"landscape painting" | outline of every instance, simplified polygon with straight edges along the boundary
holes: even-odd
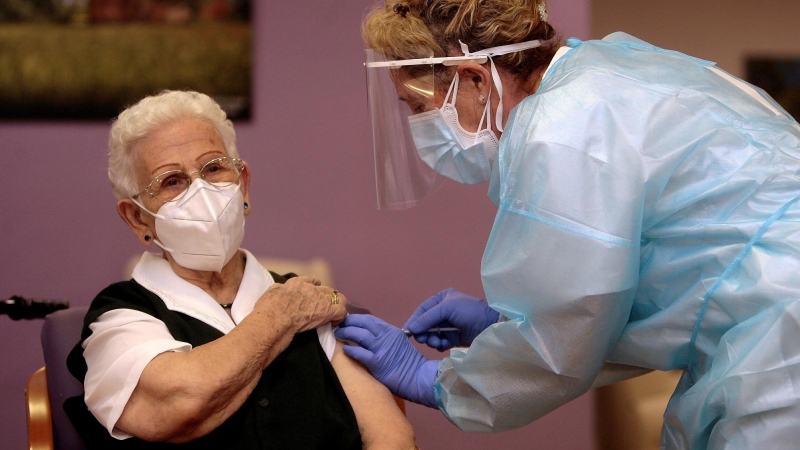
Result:
[[[142,97],[167,89],[189,89],[203,92],[213,97],[233,119],[249,119],[251,104],[252,39],[250,0],[1,0],[0,5],[0,120],[104,120],[112,118]]]

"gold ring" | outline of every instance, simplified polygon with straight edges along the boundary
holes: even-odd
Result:
[[[339,291],[338,291],[334,289],[331,295],[331,305],[336,305],[340,303],[339,296]]]

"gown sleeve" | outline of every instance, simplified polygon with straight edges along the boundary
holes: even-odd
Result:
[[[504,134],[489,193],[499,208],[482,263],[483,284],[489,304],[509,320],[492,325],[474,340],[470,348],[454,350],[440,365],[434,389],[441,411],[464,432],[495,432],[521,427],[585,393],[592,385],[629,318],[638,280],[640,242],[645,189],[635,145],[615,137],[622,132],[615,128],[618,115],[608,111],[606,102],[591,102],[590,94],[558,98],[558,110],[550,115],[547,96],[520,105],[510,119]],[[633,119],[626,127],[646,125]]]

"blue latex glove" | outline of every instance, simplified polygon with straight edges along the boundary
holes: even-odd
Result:
[[[357,343],[361,347],[350,345],[344,346],[344,353],[365,365],[375,378],[388,387],[393,394],[413,402],[436,408],[436,404],[433,385],[438,371],[439,360],[428,360],[411,344],[407,336],[399,329],[371,315],[355,315],[348,315],[335,331],[336,339]]]
[[[424,301],[414,312],[403,327],[410,331],[416,340],[440,351],[446,350],[455,346],[469,346],[475,338],[484,330],[499,320],[499,313],[489,307],[488,303],[484,300],[469,296],[449,287]],[[426,330],[436,327],[456,327],[461,331],[426,333]]]

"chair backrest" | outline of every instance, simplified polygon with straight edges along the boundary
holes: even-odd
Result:
[[[83,390],[83,385],[68,372],[66,364],[68,354],[79,341],[84,317],[88,309],[87,307],[77,307],[55,312],[46,317],[42,328],[41,337],[45,363],[48,389],[50,399],[54,446],[55,450],[84,450],[85,446],[70,422],[63,409],[64,401],[68,398],[82,394]]]
[[[257,257],[260,264],[267,269],[279,274],[292,273],[299,275],[316,277],[324,285],[329,286],[333,286],[333,281],[330,266],[323,258],[314,258],[307,260],[299,260],[279,258],[275,258]]]

